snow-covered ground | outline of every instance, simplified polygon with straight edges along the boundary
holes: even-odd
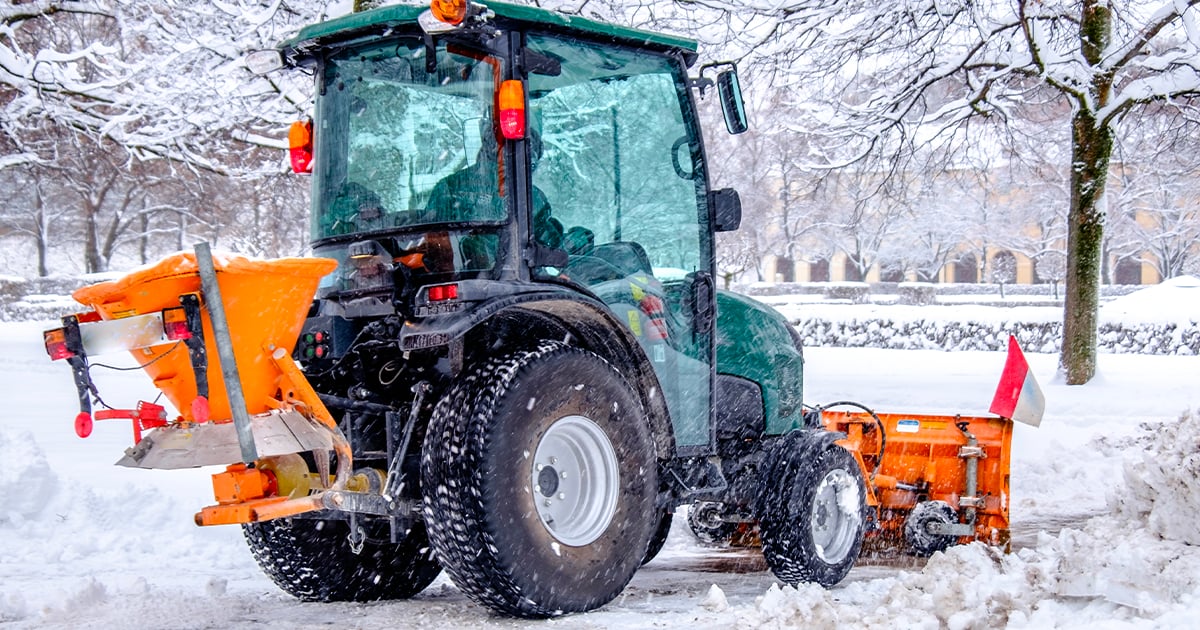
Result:
[[[1041,428],[1017,426],[1012,465],[1014,554],[1005,555],[980,545],[953,548],[928,560],[863,561],[837,588],[779,588],[756,551],[706,549],[695,542],[679,517],[663,552],[640,571],[620,598],[596,612],[541,622],[501,619],[467,600],[444,576],[413,600],[364,604],[305,604],[284,595],[258,570],[235,527],[199,528],[191,524],[194,511],[212,501],[207,470],[163,472],[112,467],[131,440],[127,423],[99,422],[91,438],[76,438],[70,423],[77,410],[68,368],[45,358],[38,323],[0,323],[0,505],[0,626],[18,628],[462,627],[674,628],[845,627],[890,628],[1093,627],[1192,628],[1200,598],[1200,528],[1200,357],[1101,355],[1099,376],[1085,387],[1066,387],[1055,376],[1056,356],[1027,355],[1049,401]],[[816,348],[806,351],[806,400],[815,403],[851,398],[887,411],[985,414],[1004,361],[1003,353]],[[127,405],[154,392],[142,372],[97,372],[113,406]],[[1180,317],[1198,316],[1200,299],[1167,300]],[[1156,300],[1154,317],[1165,316]]]

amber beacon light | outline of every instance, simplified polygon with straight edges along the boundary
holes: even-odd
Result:
[[[470,6],[469,0],[431,0],[430,7],[431,13],[439,20],[448,24],[455,25],[461,24],[465,19],[468,14]]]

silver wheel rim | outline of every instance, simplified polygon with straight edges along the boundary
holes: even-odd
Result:
[[[860,521],[861,507],[859,503],[859,496],[854,480],[845,470],[837,469],[827,473],[818,486],[815,494],[810,524],[813,541],[818,554],[826,563],[837,564],[846,558],[853,546]]]
[[[620,484],[617,454],[602,427],[584,416],[571,415],[560,419],[552,424],[542,437],[535,451],[530,484],[538,515],[546,529],[557,541],[570,546],[584,546],[598,539],[608,527],[616,511]]]

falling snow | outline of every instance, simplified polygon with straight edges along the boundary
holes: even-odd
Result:
[[[1013,553],[1006,555],[981,545],[952,548],[929,559],[864,560],[835,588],[778,586],[756,550],[715,549],[698,544],[679,513],[663,552],[639,572],[620,597],[599,610],[562,621],[592,628],[944,627],[949,628],[1081,626],[1190,629],[1200,588],[1200,551],[1193,519],[1200,506],[1200,413],[1200,392],[1195,385],[1200,356],[1100,355],[1098,378],[1085,387],[1067,387],[1055,376],[1055,355],[1029,353],[1030,366],[1045,389],[1048,406],[1041,428],[1018,426],[1013,445],[1012,483]],[[69,371],[48,361],[39,345],[42,324],[0,322],[0,370],[7,384],[2,402],[8,412],[0,425],[0,567],[0,624],[15,628],[211,627],[314,627],[351,622],[356,628],[439,627],[519,627],[470,602],[443,576],[413,600],[367,604],[303,604],[281,593],[255,565],[237,527],[196,528],[192,513],[212,501],[206,470],[144,471],[111,466],[129,444],[127,425],[102,421],[87,441],[75,436],[70,423],[76,411]],[[883,410],[984,414],[1004,359],[1003,353],[813,348],[806,352],[806,395],[814,404],[851,397]],[[103,390],[132,403],[149,387],[140,373],[97,373]]]

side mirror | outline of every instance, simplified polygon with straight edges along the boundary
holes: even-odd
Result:
[[[740,198],[736,190],[731,188],[726,188],[709,192],[709,203],[713,213],[714,221],[714,231],[719,232],[736,231],[740,226],[742,215],[741,211]]]
[[[748,128],[748,123],[736,68],[722,72],[717,75],[717,87],[726,126],[729,133],[735,135],[745,132]]]

